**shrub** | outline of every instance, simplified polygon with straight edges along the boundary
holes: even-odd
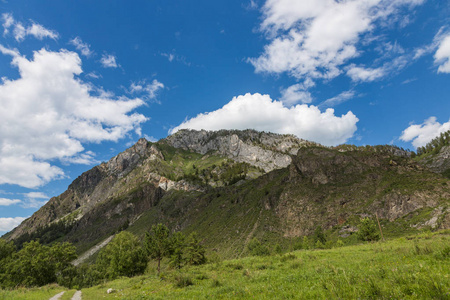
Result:
[[[325,249],[325,245],[319,240],[317,240],[317,242],[315,244],[315,248],[318,249]]]
[[[380,235],[378,232],[376,225],[374,221],[368,218],[362,218],[361,221],[357,235],[358,239],[364,241],[376,241],[380,239]]]
[[[189,276],[181,275],[176,275],[174,279],[176,288],[177,287],[182,288],[193,285],[193,281],[192,280]]]
[[[255,237],[249,243],[247,247],[251,254],[251,255],[256,256],[263,256],[270,255],[270,252],[268,248],[264,245]]]

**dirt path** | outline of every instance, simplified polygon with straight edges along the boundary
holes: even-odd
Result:
[[[76,291],[71,299],[72,300],[80,300],[82,299],[81,295],[82,297],[82,293],[79,289],[78,291]]]
[[[79,290],[75,292],[71,299],[72,300],[82,300],[82,292]],[[49,299],[50,300],[58,300],[62,297],[65,292],[64,290],[63,292],[61,292],[54,296]]]
[[[65,292],[64,290],[63,292],[61,292],[54,296],[49,299],[50,300],[59,300]]]

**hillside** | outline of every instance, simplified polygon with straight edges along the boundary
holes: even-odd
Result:
[[[182,130],[154,144],[142,139],[133,146],[110,160],[84,173],[73,182],[63,194],[53,198],[37,212],[5,237],[19,244],[38,237],[44,243],[63,240],[73,242],[81,254],[121,230],[128,230],[141,236],[154,224],[161,222],[173,230],[180,230],[186,233],[197,231],[209,251],[215,251],[226,257],[236,257],[246,253],[246,244],[254,237],[285,247],[300,236],[311,235],[319,225],[332,240],[341,237],[346,243],[351,243],[361,217],[378,215],[387,236],[396,236],[426,228],[439,229],[450,228],[449,200],[450,196],[450,180],[423,167],[409,157],[409,153],[391,146],[362,147],[344,146],[329,148],[290,136],[258,132],[251,130],[214,132]]]

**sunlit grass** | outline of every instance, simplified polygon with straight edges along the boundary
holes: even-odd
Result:
[[[368,299],[372,298],[417,299],[450,299],[450,281],[449,232],[432,235],[419,235],[411,239],[402,238],[397,240],[332,249],[298,251],[288,254],[265,257],[252,257],[215,263],[202,266],[185,268],[180,271],[168,270],[159,278],[154,274],[121,279],[83,290],[86,299],[96,299],[104,296],[125,299],[235,299],[245,298],[266,299],[314,299]],[[189,280],[192,284],[186,285],[180,284],[180,277]],[[108,287],[116,290],[115,294],[105,294]]]
[[[122,278],[82,290],[84,299],[248,299],[412,299],[450,299],[450,230],[434,233],[428,233],[382,242],[364,244],[324,250],[303,250],[277,255],[261,257],[248,257],[240,259],[214,262],[201,266],[183,268],[179,271],[171,269],[165,266],[159,278],[151,265],[147,274],[131,278]],[[47,299],[63,290],[59,287],[53,285],[37,289],[19,289],[11,291],[0,291],[0,299]],[[67,299],[73,294],[73,290],[65,294],[63,299]],[[112,293],[106,294],[109,288],[116,290]]]

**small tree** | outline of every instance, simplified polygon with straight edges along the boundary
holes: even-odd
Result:
[[[185,252],[186,244],[186,239],[184,234],[180,232],[176,232],[172,237],[172,243],[171,241],[172,247],[172,253],[170,257],[170,262],[172,266],[178,269],[180,269],[182,266],[185,260],[184,256]]]
[[[147,265],[147,259],[138,238],[131,233],[126,231],[122,231],[114,237],[114,239],[104,248],[100,252],[96,262],[98,269],[108,277],[108,278],[113,279],[119,276],[126,276],[130,277],[142,273],[145,269]]]
[[[146,233],[144,242],[144,246],[147,254],[150,258],[156,260],[158,263],[157,270],[159,276],[160,272],[160,263],[163,258],[169,256],[172,252],[172,248],[171,241],[169,237],[169,229],[163,224],[160,223],[152,226],[151,231]]]
[[[377,229],[377,227],[374,221],[368,218],[362,218],[361,221],[357,235],[358,239],[364,241],[376,241],[380,239],[380,235]]]
[[[302,243],[303,249],[307,250],[308,249],[310,248],[310,242],[307,236],[304,236],[303,239]]]
[[[188,238],[188,239],[186,247],[186,262],[191,265],[200,265],[205,263],[206,261],[205,251],[204,247],[200,243],[195,232],[193,232]]]

